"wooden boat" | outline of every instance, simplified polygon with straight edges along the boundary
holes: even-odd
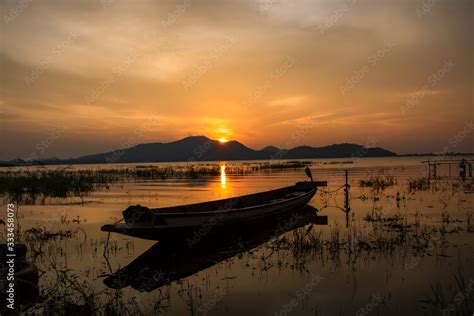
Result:
[[[185,278],[225,260],[250,250],[289,231],[310,225],[327,225],[327,216],[317,216],[317,209],[309,205],[304,207],[281,213],[276,216],[248,221],[245,225],[227,225],[225,231],[216,238],[206,236],[192,247],[184,240],[171,240],[158,242],[126,266],[109,275],[104,281],[107,286],[114,289],[118,289],[130,286],[142,292],[150,292],[162,286],[169,284],[174,281]]]
[[[123,213],[123,219],[126,223],[116,223],[102,226],[101,231],[113,232],[140,238],[155,240],[170,238],[184,238],[194,235],[208,234],[223,229],[228,225],[233,224],[244,225],[247,221],[259,218],[273,216],[279,213],[301,207],[307,204],[317,192],[318,186],[326,186],[326,182],[310,182],[299,182],[294,185],[274,190],[231,198],[193,204],[152,209],[138,205],[128,207]]]

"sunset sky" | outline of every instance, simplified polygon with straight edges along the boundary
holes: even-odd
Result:
[[[0,87],[0,159],[27,157],[34,151],[41,157],[71,157],[112,150],[124,143],[165,142],[196,134],[237,140],[252,148],[259,149],[265,146],[294,147],[300,145],[320,146],[345,142],[368,144],[375,138],[376,145],[399,153],[436,152],[448,147],[453,151],[474,152],[473,49],[473,22],[474,0],[411,1],[315,0],[311,1],[271,0],[258,1],[236,0],[129,1],[125,0],[78,1],[26,1],[2,0],[1,4]]]

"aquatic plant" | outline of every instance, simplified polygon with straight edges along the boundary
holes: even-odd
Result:
[[[369,187],[376,191],[382,191],[389,187],[393,186],[396,184],[396,180],[395,176],[391,175],[387,175],[383,176],[378,176],[367,179],[361,179],[358,184],[362,187]]]
[[[6,173],[0,173],[0,194],[6,194],[12,200],[18,202],[22,202],[28,199],[31,204],[35,204],[38,197],[54,197],[65,198],[73,195],[78,196],[89,193],[99,188],[107,187],[108,184],[116,181],[116,177],[110,174],[106,174],[102,172],[84,171],[79,172],[59,170],[40,170],[42,171],[32,172],[26,171]]]
[[[472,311],[474,310],[474,279],[467,280],[461,270],[457,270],[459,271],[453,276],[456,284],[456,288],[442,286],[440,282],[438,282],[430,287],[431,293],[427,298],[422,301],[425,310],[432,315],[465,315],[467,316],[472,315]]]
[[[45,227],[27,229],[21,237],[28,245],[29,250],[28,260],[34,262],[38,267],[41,273],[41,279],[47,279],[40,283],[40,295],[28,303],[16,305],[19,312],[30,315],[145,315],[134,296],[125,298],[121,290],[97,290],[96,285],[83,275],[69,268],[67,260],[59,260],[67,257],[67,247],[65,243],[66,239],[72,240],[77,232],[66,229],[53,230]],[[70,221],[64,224],[69,225]],[[86,270],[86,274],[91,273]]]
[[[152,165],[140,165],[133,167],[101,169],[41,169],[29,171],[21,170],[16,171],[0,172],[0,195],[6,195],[10,200],[27,204],[36,204],[41,197],[43,204],[46,198],[55,198],[82,197],[100,189],[109,189],[111,185],[115,183],[142,180],[147,181],[173,179],[196,179],[219,176],[221,172],[221,166],[217,163],[198,163],[200,164]],[[226,175],[241,175],[259,171],[273,170],[296,169],[312,164],[310,161],[280,161],[276,162],[232,164],[226,165]]]
[[[37,241],[39,240],[46,241],[57,238],[61,239],[70,238],[73,236],[73,232],[70,230],[60,230],[56,231],[48,230],[44,227],[41,227],[37,228],[33,228],[29,229],[24,232],[24,238],[27,240],[32,240]]]
[[[397,222],[403,220],[403,219],[404,218],[397,214],[393,216],[383,216],[383,215],[379,213],[374,213],[376,214],[368,214],[362,219],[368,222]]]
[[[430,187],[430,182],[428,178],[426,177],[421,177],[423,178],[413,179],[411,178],[407,180],[408,182],[408,188],[409,192],[423,191],[427,191]]]

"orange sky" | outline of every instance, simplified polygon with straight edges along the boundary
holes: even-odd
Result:
[[[1,159],[28,157],[35,153],[42,157],[68,157],[111,150],[123,144],[169,141],[192,135],[204,135],[214,138],[236,139],[255,149],[268,145],[292,147],[304,144],[316,146],[345,142],[366,144],[375,139],[376,145],[401,153],[442,151],[446,146],[453,151],[474,151],[472,125],[474,118],[473,95],[473,1],[440,0],[429,6],[430,1],[354,1],[292,1],[288,0],[238,1],[135,1],[119,0],[97,1],[33,1],[20,4],[16,0],[1,1],[1,41],[0,132]]]

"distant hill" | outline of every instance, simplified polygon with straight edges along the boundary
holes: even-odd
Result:
[[[236,141],[231,141],[224,143],[201,136],[192,136],[174,142],[164,143],[153,143],[141,144],[131,147],[98,154],[88,155],[72,159],[65,159],[51,158],[27,163],[32,164],[80,164],[103,163],[128,163],[151,162],[174,162],[197,161],[215,161],[248,160],[293,159],[334,158],[367,157],[379,157],[396,156],[396,153],[380,148],[366,148],[360,145],[346,143],[320,147],[301,146],[290,149],[281,149],[270,145],[260,150],[251,149]],[[0,162],[0,165],[25,165],[23,160],[14,160],[9,162]]]
[[[261,150],[254,150],[236,141],[231,141],[224,143],[210,139],[204,136],[191,136],[178,141],[167,143],[156,143],[140,144],[133,147],[99,154],[89,155],[69,160],[68,163],[124,163],[147,162],[173,162],[196,161],[247,160],[282,159],[339,158],[346,158],[355,156],[360,157],[376,157],[397,156],[393,152],[380,148],[364,148],[363,146],[354,144],[341,144],[319,147],[302,146],[286,150],[271,146],[266,147]]]

